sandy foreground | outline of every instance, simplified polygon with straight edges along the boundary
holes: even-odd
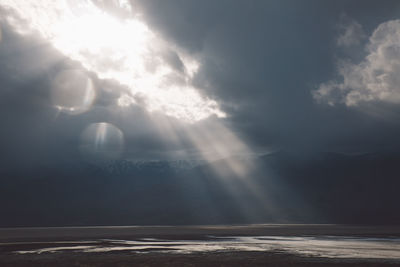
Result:
[[[155,226],[149,227],[79,227],[57,228],[24,228],[0,229],[0,267],[17,266],[161,266],[327,266],[400,266],[400,227],[345,226],[331,225],[247,225],[245,226],[198,226],[176,227]]]

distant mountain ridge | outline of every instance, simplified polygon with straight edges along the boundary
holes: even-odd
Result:
[[[321,153],[305,156],[284,151],[280,151],[255,158],[235,157],[235,161],[229,158],[217,160],[213,162],[182,160],[164,161],[142,161],[120,160],[105,162],[97,162],[75,161],[39,166],[33,169],[8,170],[3,168],[1,173],[2,185],[0,189],[0,226],[122,225],[175,224],[221,224],[244,223],[334,223],[367,224],[400,224],[400,214],[398,206],[400,199],[398,191],[400,187],[400,155],[392,153],[375,153],[352,155],[333,153]],[[247,177],[219,177],[214,170],[220,168],[226,168],[226,161],[238,162],[250,159],[258,168]]]
[[[113,161],[100,164],[96,164],[101,170],[113,175],[122,175],[134,171],[150,170],[152,171],[161,173],[167,171],[172,171],[179,172],[189,170],[197,166],[205,164],[205,161],[195,160],[134,160],[117,160]]]

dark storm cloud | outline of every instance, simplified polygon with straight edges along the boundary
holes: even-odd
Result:
[[[342,1],[331,3],[284,1],[154,1],[132,1],[135,10],[154,30],[176,45],[199,58],[201,65],[193,83],[203,90],[204,95],[217,99],[228,114],[230,123],[238,134],[254,146],[281,147],[302,150],[368,150],[395,147],[399,145],[398,137],[397,109],[392,107],[384,116],[376,116],[343,106],[333,108],[315,103],[311,93],[319,84],[332,78],[335,74],[336,56],[342,51],[335,45],[343,32],[337,31],[343,23],[343,13],[360,34],[369,36],[379,24],[394,18],[400,5],[393,1],[387,1],[383,4],[372,1],[366,3]],[[42,153],[51,159],[53,154],[66,159],[78,155],[79,136],[88,124],[105,121],[116,124],[125,134],[127,155],[163,153],[169,149],[183,149],[179,145],[159,130],[145,109],[139,104],[123,110],[115,107],[120,94],[128,90],[115,82],[99,80],[91,74],[97,88],[97,98],[92,110],[78,116],[57,113],[51,104],[49,94],[51,81],[58,72],[64,69],[80,68],[79,64],[66,59],[47,44],[32,36],[22,37],[12,32],[7,25],[3,23],[0,47],[1,67],[1,112],[3,154],[12,154],[16,157],[35,158]],[[164,53],[164,58],[178,73],[185,71],[182,61],[172,49]],[[183,82],[178,74],[169,78],[164,82],[178,84]],[[178,129],[176,134],[184,139],[178,121],[174,127]],[[182,139],[180,145],[189,143]]]
[[[236,129],[246,135],[250,141],[260,145],[289,147],[299,149],[333,150],[344,147],[355,150],[365,150],[398,146],[399,125],[391,119],[384,119],[371,116],[359,110],[341,106],[331,108],[320,105],[313,99],[312,92],[317,89],[320,83],[335,76],[336,72],[337,57],[343,53],[343,46],[338,47],[338,41],[358,43],[371,34],[380,23],[396,18],[400,5],[397,1],[336,1],[332,2],[308,1],[168,1],[155,0],[145,1],[133,0],[134,8],[155,30],[192,53],[200,55],[202,65],[193,82],[206,94],[216,98],[231,117]],[[353,23],[346,40],[343,33],[344,22]],[[357,39],[349,40],[351,32],[358,34]],[[398,113],[395,108],[391,112]],[[359,48],[361,54],[363,49]]]
[[[46,100],[48,93],[46,89],[48,88],[48,69],[60,58],[51,53],[52,49],[43,49],[43,45],[39,40],[24,38],[20,38],[13,34],[7,26],[3,23],[3,39],[0,45],[1,66],[0,70],[1,84],[0,98],[1,137],[2,149],[0,153],[3,154],[2,161],[18,162],[18,159],[29,159],[34,160],[42,156],[44,144],[50,130],[44,122],[48,121],[52,121],[51,109]]]
[[[184,65],[182,61],[177,53],[173,51],[165,51],[164,56],[165,61],[175,70],[179,72],[183,72],[184,70]]]

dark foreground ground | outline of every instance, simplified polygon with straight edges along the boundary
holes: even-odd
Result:
[[[108,238],[118,238],[126,240],[132,240],[140,238],[167,238],[171,240],[204,240],[212,236],[260,236],[264,235],[273,236],[355,236],[378,237],[400,237],[400,227],[341,226],[325,225],[255,225],[249,226],[163,227],[115,227],[65,228],[28,228],[0,229],[0,267],[25,267],[29,266],[38,267],[74,267],[111,266],[115,267],[130,266],[226,266],[271,266],[276,267],[305,266],[322,266],[320,267],[349,266],[369,267],[376,266],[400,266],[400,261],[396,260],[383,259],[349,258],[345,259],[298,255],[279,251],[240,251],[177,253],[167,253],[154,250],[149,250],[145,248],[140,251],[115,251],[92,253],[87,253],[79,251],[65,251],[18,254],[17,251],[24,251],[57,246],[78,245],[81,240],[100,240]]]
[[[324,266],[329,267],[343,266],[356,267],[389,266],[400,266],[400,263],[381,260],[351,260],[302,257],[291,255],[269,252],[232,252],[214,253],[174,254],[167,254],[152,252],[144,254],[117,252],[110,252],[106,253],[93,254],[77,253],[58,253],[34,255],[0,255],[0,266],[5,267],[24,267],[28,266],[39,267],[51,267],[55,266],[62,267],[90,267],[95,266],[104,267],[113,266],[117,267],[128,266],[225,266],[259,266],[288,267],[292,266],[311,267],[320,267]]]

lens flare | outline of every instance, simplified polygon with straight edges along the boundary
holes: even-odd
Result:
[[[94,123],[89,125],[83,132],[81,136],[81,145],[80,147],[82,154],[90,159],[97,159],[106,160],[115,159],[119,157],[123,151],[124,141],[124,136],[121,130],[115,126],[109,123],[102,122],[100,123]]]

